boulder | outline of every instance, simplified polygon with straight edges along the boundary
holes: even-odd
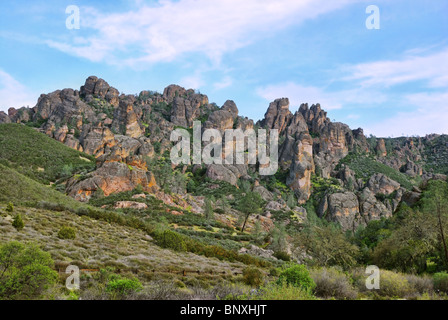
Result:
[[[3,123],[11,123],[11,119],[9,117],[5,112],[1,111],[0,112],[0,124]]]
[[[255,192],[259,194],[265,201],[269,201],[273,200],[273,196],[271,192],[270,192],[264,187],[260,185],[253,188],[253,192]]]
[[[376,153],[380,156],[385,157],[387,156],[387,150],[386,148],[384,139],[378,139],[377,142],[377,144],[375,148]]]
[[[101,188],[105,196],[115,193],[134,190],[138,185],[142,186],[144,191],[150,193],[157,190],[157,185],[154,177],[151,173],[141,169],[133,167],[129,167],[127,164],[120,162],[105,162],[100,168],[93,172],[84,180],[78,180],[77,175],[67,181],[67,192],[70,196],[79,201],[88,201],[95,191]]]
[[[239,251],[240,254],[247,254],[264,258],[271,259],[277,259],[273,256],[275,251],[263,249],[254,245],[250,245],[250,247],[248,248],[241,248]]]
[[[363,224],[367,224],[370,221],[375,220],[379,220],[384,217],[385,218],[390,218],[392,215],[392,209],[388,208],[381,202],[376,199],[375,195],[369,188],[365,188],[360,196],[360,210],[363,221]]]
[[[400,188],[400,184],[397,182],[380,173],[377,173],[373,175],[372,176],[367,183],[367,188],[368,188],[375,194],[381,194],[388,195],[392,193]]]
[[[355,230],[360,223],[361,223],[360,219],[359,204],[357,196],[352,192],[345,192],[341,193],[335,193],[325,196],[322,200],[318,210],[319,217],[325,217],[328,221],[335,222],[341,225],[343,230]]]
[[[129,201],[119,201],[115,203],[114,208],[117,209],[125,208],[134,209],[143,210],[148,208],[148,206],[144,203]]]
[[[212,164],[207,167],[206,175],[211,179],[225,181],[237,187],[238,178],[247,176],[247,167],[244,165],[228,165]]]

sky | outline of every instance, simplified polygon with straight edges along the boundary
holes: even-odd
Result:
[[[130,1],[0,0],[0,111],[7,111],[9,107],[35,106],[40,95],[64,88],[79,88],[91,74],[98,76],[123,93],[132,94],[145,90],[163,91],[166,86],[174,84],[198,90],[220,106],[228,99],[234,100],[243,116],[256,120],[262,119],[271,101],[284,97],[290,98],[290,110],[294,113],[302,103],[320,103],[332,121],[347,123],[352,129],[363,128],[366,135],[390,137],[448,133],[448,1],[444,0],[243,0],[136,0]],[[71,5],[79,9],[79,28],[75,28],[74,12]],[[366,8],[375,5],[380,15],[372,16],[373,12]],[[374,22],[378,24],[376,29],[366,27]]]

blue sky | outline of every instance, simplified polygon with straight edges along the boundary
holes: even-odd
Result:
[[[263,117],[271,100],[283,97],[290,97],[291,109],[294,113],[301,103],[320,103],[331,119],[349,124],[353,128],[363,127],[366,133],[380,136],[423,135],[431,133],[448,133],[448,2],[444,0],[417,1],[391,0],[225,0],[95,1],[57,0],[11,1],[1,0],[0,8],[0,110],[6,111],[9,107],[34,106],[40,94],[64,88],[79,88],[88,76],[93,75],[103,78],[123,93],[131,94],[146,90],[161,91],[172,83],[199,90],[209,96],[209,101],[222,105],[228,98],[235,101],[242,115],[258,120]],[[365,25],[368,5],[376,5],[380,11],[380,30],[368,30]],[[71,4],[80,8],[80,30],[66,28],[66,8]]]

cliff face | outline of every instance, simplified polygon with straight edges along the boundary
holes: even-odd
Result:
[[[79,201],[87,201],[99,188],[106,196],[116,192],[131,190],[140,184],[146,192],[155,192],[158,188],[156,181],[147,164],[148,160],[171,149],[170,134],[177,127],[191,128],[195,120],[202,121],[202,130],[213,128],[223,133],[227,129],[254,129],[254,121],[241,116],[234,101],[228,100],[221,108],[210,102],[207,96],[172,84],[166,88],[162,94],[145,90],[138,95],[124,95],[101,79],[91,76],[79,90],[65,89],[41,95],[33,108],[9,109],[8,114],[0,111],[0,123],[31,123],[42,132],[68,146],[97,157],[97,170],[82,178],[74,177],[67,182],[67,193]],[[279,168],[286,173],[285,184],[295,193],[298,205],[305,204],[313,193],[312,176],[318,176],[325,179],[336,179],[343,190],[337,193],[327,193],[321,197],[318,213],[329,220],[339,222],[346,230],[374,219],[391,216],[406,191],[401,184],[385,176],[373,175],[362,179],[347,165],[339,165],[342,159],[351,154],[365,154],[375,157],[375,161],[413,178],[446,178],[424,169],[424,161],[428,159],[429,146],[442,153],[448,145],[433,142],[440,137],[411,138],[399,140],[378,139],[374,141],[365,137],[362,129],[351,130],[346,124],[331,121],[319,104],[313,105],[302,104],[294,113],[290,111],[290,103],[286,97],[271,102],[263,119],[256,125],[266,129],[278,129],[280,139],[279,152]],[[236,186],[241,179],[251,181],[250,172],[254,171],[255,165],[214,165],[207,165],[206,174],[210,179],[226,181]],[[274,195],[263,187],[254,185],[254,190],[258,190],[270,203],[272,207],[283,207],[281,201],[276,205]],[[387,201],[378,199],[377,194],[388,196]]]

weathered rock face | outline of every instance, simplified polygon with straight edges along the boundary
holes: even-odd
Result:
[[[207,129],[212,128],[217,129],[223,134],[225,130],[230,129],[232,129],[234,124],[234,116],[230,111],[222,110],[217,110],[211,114],[206,122],[205,121],[204,129]]]
[[[252,246],[248,249],[242,247],[239,252],[241,254],[248,254],[265,258],[276,259],[273,255],[274,255],[274,251],[270,250],[263,249],[254,245],[250,245]]]
[[[120,100],[119,107],[115,111],[114,115],[114,119],[112,123],[112,128],[115,132],[119,132],[131,137],[136,138],[140,137],[144,132],[141,127],[136,112],[134,112],[134,106],[133,108],[134,99],[130,97],[125,98],[127,99]]]
[[[5,112],[1,111],[0,112],[0,124],[3,123],[11,123],[11,119],[9,117]]]
[[[255,186],[253,189],[253,192],[259,193],[261,197],[266,201],[271,201],[273,198],[273,196],[271,192],[269,191],[264,187],[260,185],[259,186]]]
[[[119,103],[119,94],[118,90],[112,87],[105,81],[94,76],[90,76],[86,81],[84,86],[80,87],[80,95],[86,98],[90,95],[99,97],[103,98],[107,101],[113,106],[117,107]]]
[[[89,177],[79,182],[76,176],[70,179],[67,184],[67,193],[78,201],[88,201],[91,197],[98,189],[101,189],[106,197],[113,193],[127,191],[135,189],[138,185],[142,186],[144,191],[149,192],[154,192],[157,188],[154,176],[150,173],[143,169],[137,168],[121,162],[105,162],[101,167],[89,175]]]
[[[320,104],[313,105],[308,110],[308,104],[302,104],[299,109],[299,111],[303,116],[309,128],[310,132],[318,134],[322,131],[323,127],[330,123],[330,121],[327,117],[327,113],[321,109]]]
[[[25,123],[31,121],[34,114],[34,110],[29,108],[23,107],[17,110],[14,108],[9,108],[8,111],[8,115],[12,123]]]
[[[265,211],[279,211],[287,207],[285,203],[281,203],[277,201],[270,201],[266,204],[265,208]]]
[[[413,161],[409,160],[406,164],[404,170],[406,174],[412,177],[420,176],[423,174],[423,170],[421,166],[414,163]]]
[[[137,202],[131,201],[118,201],[120,202],[116,202],[114,206],[115,209],[126,208],[136,209],[141,210],[147,209],[149,207],[144,203]]]
[[[357,196],[352,192],[345,192],[343,193],[335,193],[327,196],[323,198],[319,207],[318,211],[319,217],[325,217],[328,221],[335,222],[340,224],[343,230],[355,230],[359,226],[362,221],[360,219],[359,204]]]
[[[285,130],[288,123],[292,116],[291,112],[289,110],[289,98],[281,98],[283,99],[278,99],[271,103],[270,104],[268,109],[262,122],[262,126],[264,126],[270,129],[279,129],[279,136]]]
[[[362,189],[364,185],[362,179],[356,179],[355,174],[348,166],[344,165],[342,165],[336,176],[338,178],[342,181],[344,185],[349,191],[358,190]]]
[[[363,224],[365,225],[372,220],[379,220],[384,217],[389,219],[392,215],[392,209],[388,208],[381,202],[376,199],[375,195],[369,188],[365,188],[360,196],[360,210]]]
[[[387,150],[386,148],[384,139],[379,139],[378,138],[377,143],[375,150],[377,153],[379,155],[383,157],[387,156]]]
[[[212,164],[207,167],[206,175],[211,179],[225,181],[231,184],[236,186],[239,178],[247,176],[247,166],[243,165],[226,165]]]
[[[376,173],[371,177],[367,183],[367,188],[368,188],[375,194],[381,194],[388,195],[392,193],[400,188],[400,184],[384,175],[379,173]]]
[[[227,111],[231,113],[234,119],[238,117],[239,111],[234,101],[232,100],[227,100],[224,104],[221,109],[225,111]]]
[[[87,136],[82,136],[80,141],[84,151],[88,154],[93,155],[97,157],[103,155],[105,147],[112,147],[116,144],[114,135],[109,128],[98,127],[94,127],[89,130],[85,130]]]
[[[46,127],[53,125],[64,123],[72,123],[77,117],[81,117],[81,126],[83,117],[86,121],[93,122],[95,117],[95,114],[90,106],[80,99],[79,91],[70,89],[65,89],[61,91],[59,90],[46,95],[44,94],[39,97],[37,104],[35,108],[35,112],[32,119],[36,122],[40,120],[47,120],[47,124]]]
[[[311,136],[307,133],[303,131],[300,135],[294,146],[294,156],[292,164],[291,163],[290,173],[287,179],[286,183],[295,193],[297,195],[299,204],[305,203],[311,194],[311,175],[315,169],[312,154],[313,152],[312,147],[313,145]]]
[[[164,96],[168,103],[172,105],[171,114],[171,122],[175,125],[185,127],[193,127],[193,121],[198,118],[201,114],[200,108],[205,105],[209,103],[207,95],[198,94],[194,93],[194,90],[185,90],[184,88],[174,85],[172,85],[164,89]]]
[[[319,169],[321,176],[325,178],[330,178],[332,172],[338,162],[348,154],[349,150],[347,138],[352,136],[352,132],[347,125],[340,123],[332,123],[330,122],[322,127],[319,137],[315,139],[315,155],[314,160]]]

